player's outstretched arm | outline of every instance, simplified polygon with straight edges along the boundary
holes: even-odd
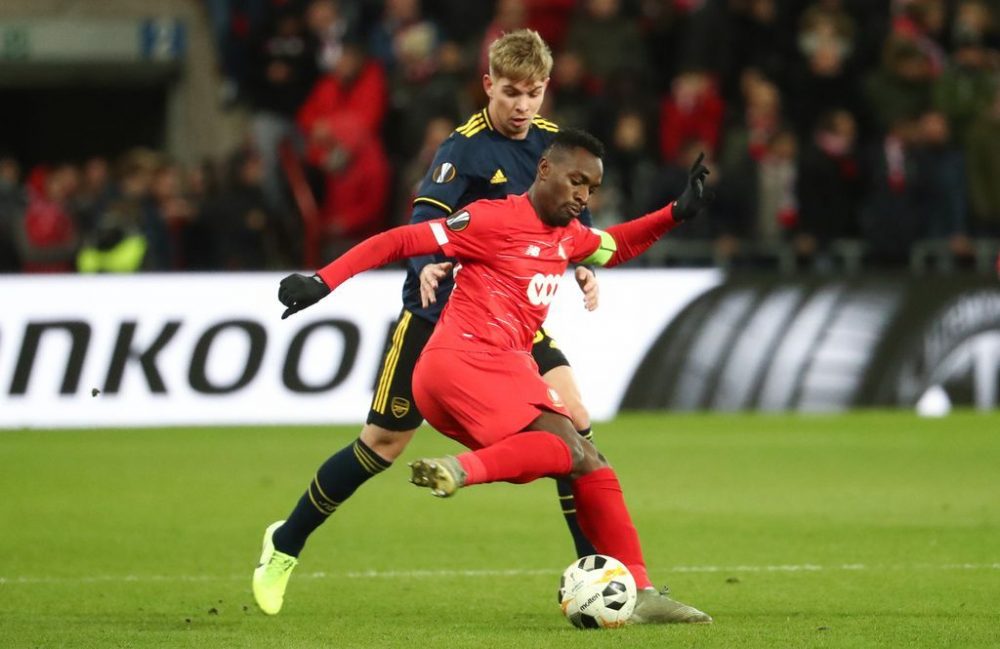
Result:
[[[433,227],[442,228],[441,223],[424,223],[396,227],[376,235],[358,244],[311,276],[296,274],[289,275],[280,282],[278,296],[282,304],[287,307],[282,316],[283,319],[316,303],[349,278],[366,270],[377,268],[402,258],[433,253],[440,249],[439,239],[435,236]]]
[[[702,163],[705,154],[701,154],[691,168],[686,188],[677,200],[661,209],[634,220],[609,227],[605,232],[600,233],[601,239],[600,246],[584,262],[610,267],[623,263],[641,254],[662,236],[682,222],[695,218],[710,203],[710,197],[706,195],[704,183],[709,171]]]

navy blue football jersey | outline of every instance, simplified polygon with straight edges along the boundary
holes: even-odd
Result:
[[[509,139],[493,128],[488,111],[484,108],[455,130],[438,149],[430,169],[422,181],[413,204],[411,223],[417,223],[449,215],[468,204],[481,199],[499,199],[511,194],[523,194],[534,181],[538,161],[558,130],[554,123],[537,116],[533,120],[526,138],[522,140]],[[426,308],[421,307],[419,289],[419,271],[429,263],[447,261],[447,257],[437,255],[411,258],[407,264],[407,275],[403,289],[403,302],[406,309],[430,322],[436,322],[454,286],[454,281],[450,275],[438,284],[436,303]],[[589,211],[585,209],[579,219],[588,227],[592,223]]]

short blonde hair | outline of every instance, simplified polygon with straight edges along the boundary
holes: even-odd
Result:
[[[493,42],[489,48],[489,73],[494,79],[503,77],[517,82],[524,81],[541,81],[549,78],[553,64],[553,58],[549,47],[536,31],[528,29],[522,29],[505,34]]]

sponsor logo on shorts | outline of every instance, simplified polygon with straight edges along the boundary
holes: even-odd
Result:
[[[390,404],[391,411],[394,417],[401,418],[409,412],[410,408],[410,402],[408,399],[401,397],[393,397]]]

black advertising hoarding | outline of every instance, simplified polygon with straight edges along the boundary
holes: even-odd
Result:
[[[729,280],[701,295],[666,326],[634,373],[621,404],[622,409],[809,411],[838,411],[856,407],[913,407],[929,389],[943,387],[953,403],[988,409],[997,407],[1000,378],[1000,286],[996,281],[962,276],[919,278],[906,276],[839,279],[755,277]]]

